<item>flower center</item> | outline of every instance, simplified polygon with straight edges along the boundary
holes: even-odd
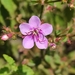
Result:
[[[44,36],[41,29],[37,28],[34,28],[33,31],[32,35],[34,36],[32,37],[36,37],[36,40],[40,42],[41,43],[42,43],[46,40],[44,40]]]
[[[41,29],[35,28],[34,28],[32,32],[33,36],[34,34],[35,36],[39,34],[40,30]]]
[[[44,40],[44,36],[41,29],[37,28],[32,28],[31,27],[30,32],[27,33],[27,35],[31,35],[33,39],[37,38],[35,39],[40,42],[41,43],[42,43],[46,40]]]

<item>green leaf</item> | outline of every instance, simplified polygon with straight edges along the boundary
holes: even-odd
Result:
[[[61,32],[60,30],[56,30],[55,33],[56,36],[58,36],[62,33]]]
[[[0,69],[0,75],[9,75],[8,72],[9,74],[9,69],[6,67],[4,67]]]
[[[10,75],[6,72],[2,73],[4,74],[0,74],[1,75]]]
[[[14,59],[9,56],[5,54],[3,54],[4,59],[8,62],[7,63],[11,65],[14,64],[15,61],[13,60]]]
[[[15,65],[11,65],[11,70],[16,71],[17,71],[18,68],[16,64]]]
[[[34,3],[40,2],[37,0],[29,0]]]
[[[73,30],[73,28],[71,27],[68,32],[69,33],[71,33]]]
[[[35,64],[31,59],[27,65],[31,67],[35,66]]]
[[[45,55],[45,59],[47,63],[49,63],[52,68],[55,69],[56,67],[56,65],[54,63],[53,57],[48,55]]]
[[[65,42],[69,39],[68,38],[66,35],[65,37],[63,37],[62,41]]]
[[[14,2],[12,1],[14,0],[1,0],[1,3],[8,12],[9,12],[10,16],[14,15],[16,8],[17,8]]]
[[[29,67],[25,65],[20,65],[18,68],[17,75],[34,75],[34,74],[33,70]]]
[[[5,22],[1,14],[0,17],[0,21],[4,26],[5,24]]]
[[[75,51],[73,51],[69,53],[68,56],[70,59],[69,58],[70,61],[75,60]]]
[[[54,62],[57,64],[61,64],[62,62],[60,57],[56,52],[54,55]]]
[[[48,55],[46,55],[45,58],[46,62],[49,62],[47,63],[53,62],[53,58]]]
[[[26,75],[33,75],[34,73],[32,69],[25,65],[23,65],[23,72],[27,72]]]
[[[62,12],[58,12],[59,14],[56,14],[55,17],[56,24],[62,27],[62,28],[66,26],[65,23],[65,21],[63,17],[62,18],[62,14],[60,14]]]
[[[30,1],[33,3],[37,3],[39,1]]]
[[[71,67],[69,69],[69,73],[75,74],[75,68]]]
[[[61,9],[63,9],[61,8],[65,5],[61,4],[61,2],[55,2],[56,8]]]

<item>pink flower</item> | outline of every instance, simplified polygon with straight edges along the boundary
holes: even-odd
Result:
[[[34,41],[36,45],[39,49],[46,49],[48,46],[48,41],[46,37],[44,36],[51,34],[53,29],[52,25],[47,23],[41,24],[41,22],[39,18],[40,17],[34,16],[33,16],[29,19],[29,23],[24,23],[20,24],[20,26],[19,27],[22,34],[25,35],[24,39],[23,40],[23,44],[24,48],[29,49],[33,47],[34,45]]]

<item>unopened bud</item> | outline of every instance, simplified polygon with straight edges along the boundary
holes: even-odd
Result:
[[[28,64],[29,60],[30,59],[24,59],[22,62],[22,64]]]
[[[52,6],[48,5],[46,9],[48,10],[52,10]]]
[[[56,8],[53,6],[48,5],[46,9],[46,10],[51,11],[52,11]]]
[[[61,37],[59,37],[55,39],[55,42],[59,42],[61,39]]]
[[[71,44],[72,43],[70,39],[68,39],[67,42],[69,44]]]
[[[50,43],[50,47],[54,49],[56,48],[56,44],[54,43]]]
[[[72,4],[70,4],[70,8],[74,8],[74,5]]]
[[[5,35],[2,35],[1,40],[5,41],[9,39],[8,35],[7,34],[3,34]]]
[[[8,33],[7,35],[10,39],[13,35],[12,33]]]

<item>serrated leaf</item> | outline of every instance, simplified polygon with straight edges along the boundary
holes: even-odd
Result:
[[[17,7],[16,4],[12,1],[14,0],[1,0],[1,3],[8,12],[9,12],[9,13],[11,17],[14,13]]]
[[[4,59],[8,62],[7,63],[11,65],[14,64],[15,60],[14,62],[13,58],[5,54],[3,54]]]

